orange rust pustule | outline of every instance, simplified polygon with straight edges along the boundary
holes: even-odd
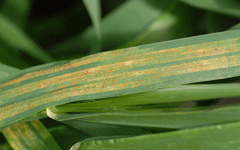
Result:
[[[0,88],[9,85],[14,84],[20,82],[36,77],[43,75],[51,74],[52,73],[62,71],[73,68],[83,65],[89,64],[94,62],[101,61],[111,58],[110,56],[116,57],[121,53],[125,53],[126,50],[124,49],[122,50],[115,51],[108,53],[101,53],[97,54],[82,58],[72,61],[69,63],[65,64],[61,66],[58,66],[50,68],[43,70],[37,71],[23,75],[22,76],[15,79],[7,82],[5,83],[0,84]]]
[[[210,42],[208,43],[204,43],[186,46],[186,47],[182,46],[180,47],[167,49],[151,51],[152,52],[144,52],[144,51],[140,54],[135,54],[131,55],[130,52],[133,52],[137,50],[136,48],[132,48],[128,49],[118,50],[110,52],[101,53],[82,58],[63,65],[50,68],[43,70],[37,71],[30,73],[26,74],[22,76],[7,82],[0,84],[0,88],[9,85],[17,83],[33,78],[43,75],[45,75],[69,69],[95,62],[100,61],[118,58],[121,61],[132,61],[136,59],[144,59],[147,64],[148,61],[152,61],[157,58],[154,56],[155,54],[160,55],[170,55],[168,56],[175,54],[182,55],[186,55],[189,57],[196,57],[211,56],[218,55],[231,52],[236,45],[235,43],[231,44],[229,48],[226,48],[226,46],[212,46],[211,48],[211,45],[216,45],[216,43],[217,42]],[[233,38],[235,39],[227,40],[228,41],[229,41],[233,42],[239,39],[237,38]],[[217,43],[222,43],[226,42],[226,40],[222,40],[224,41],[218,41]],[[173,60],[168,60],[165,62],[171,62],[175,60]],[[160,59],[158,63],[163,63]],[[147,59],[152,58],[153,60],[149,60]],[[204,46],[209,46],[205,48],[204,47]],[[199,50],[196,49],[197,46]],[[124,56],[125,52],[127,54]]]
[[[123,62],[119,62],[86,69],[70,73],[36,82],[34,85],[24,85],[8,91],[11,94],[15,96],[21,95],[35,90],[55,85],[61,83],[70,82],[69,84],[57,86],[54,90],[59,89],[58,91],[47,94],[35,99],[31,102],[23,101],[8,105],[0,108],[0,120],[2,120],[34,108],[41,105],[45,105],[52,102],[62,100],[70,97],[114,91],[132,88],[149,85],[163,77],[188,74],[196,72],[216,70],[229,67],[240,66],[240,55],[230,56],[221,55],[239,51],[239,45],[234,44],[230,44],[227,46],[216,46],[213,44],[205,43],[203,44],[199,44],[199,49],[192,50],[195,45],[191,45],[186,47],[166,49],[167,50],[159,50],[141,53],[141,55],[137,54],[128,55],[117,59]],[[182,57],[178,58],[179,55],[184,56],[189,60],[193,58],[206,57],[204,60],[195,61],[172,65],[164,66],[163,67],[130,71],[119,73],[118,70],[123,70],[138,66],[136,67],[152,64],[160,64],[170,62],[179,61],[183,59]],[[121,51],[117,51],[110,53],[105,53],[97,55],[95,61],[108,59],[107,56],[113,56],[116,58],[119,56]],[[33,73],[2,84],[0,86],[1,87],[7,86],[8,84],[12,84],[26,80],[26,77],[37,77],[36,72]],[[123,81],[125,79],[136,76],[143,76],[147,76],[138,81],[133,81],[118,83],[119,80]],[[75,60],[75,64],[63,67],[63,69],[69,69],[69,68],[84,64],[83,59]],[[70,89],[69,85],[82,82],[81,86],[71,87]],[[94,54],[92,56],[85,59],[85,63],[89,63],[88,61],[94,61],[94,59],[90,60],[90,58],[94,58]],[[46,73],[52,72],[50,71],[42,70]],[[208,57],[210,56],[219,56],[217,57]],[[147,79],[155,79],[150,81]],[[2,96],[6,96],[4,92]],[[203,47],[207,45],[210,47]]]
[[[88,82],[93,80],[97,78],[97,79],[102,78],[102,80],[109,78],[107,77],[100,77],[105,74],[109,75],[121,69],[126,69],[126,67],[130,66],[143,65],[148,63],[149,64],[153,63],[154,64],[159,64],[164,63],[164,60],[159,59],[159,56],[162,56],[163,53],[168,53],[170,52],[179,53],[179,55],[187,55],[188,59],[199,57],[211,56],[223,54],[235,51],[236,44],[232,44],[226,48],[226,46],[221,46],[217,47],[215,46],[197,50],[193,53],[191,49],[187,50],[183,47],[179,48],[182,50],[185,50],[185,52],[181,54],[178,48],[173,48],[166,50],[152,51],[154,52],[145,53],[144,52],[142,56],[136,55],[139,57],[131,56],[132,60],[128,60],[131,58],[129,58],[123,62],[120,62],[112,64],[95,67],[66,74],[41,81],[33,85],[28,85],[28,84],[20,87],[16,87],[14,92],[14,95],[20,95],[39,89],[65,82],[66,81],[71,81],[71,85],[75,85],[74,84],[79,82],[80,77],[82,81],[87,80]],[[169,62],[181,60],[181,57],[177,57],[176,59],[168,60],[166,61]],[[91,75],[92,79],[87,79],[87,77],[90,77]],[[97,77],[93,75],[99,73]],[[63,85],[67,87],[69,85]],[[191,47],[193,46],[189,46],[187,47]],[[57,87],[57,89],[59,88],[61,87]]]
[[[35,101],[27,103],[20,102],[8,105],[3,108],[0,108],[1,112],[0,113],[0,118],[4,119],[13,116],[17,114],[16,112],[20,113],[24,111],[28,110],[43,104],[64,99],[71,97],[82,95],[99,93],[100,92],[106,92],[125,89],[130,88],[147,85],[147,82],[144,80],[140,80],[142,81],[129,82],[111,85],[107,86],[103,86],[104,84],[103,82],[95,83],[76,87],[72,88],[64,89],[54,92],[52,92],[48,98],[45,98],[39,99]],[[138,71],[140,72],[132,71],[129,75],[129,76],[134,75],[145,75],[151,73],[156,74],[158,75],[154,77],[160,78],[161,77],[173,75],[186,74],[195,72],[213,70],[218,69],[235,66],[240,66],[240,60],[238,59],[233,63],[235,64],[229,63],[228,63],[227,59],[224,55],[223,57],[215,58],[209,60],[205,60],[197,61],[193,63],[182,64],[173,66],[164,67],[153,70],[153,69],[149,70],[149,69]],[[229,56],[228,59],[232,60],[230,59],[236,60],[240,55],[238,56]]]

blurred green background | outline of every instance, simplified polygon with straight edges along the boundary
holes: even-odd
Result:
[[[204,0],[200,1],[194,0],[184,0],[180,1],[174,0],[114,0],[116,1],[107,0],[59,1],[54,3],[44,0],[40,1],[34,0],[0,0],[0,62],[20,69],[60,60],[80,58],[87,55],[100,52],[139,45],[169,40],[216,32],[224,31],[239,23],[240,14],[239,11],[240,5],[239,1],[235,0],[226,1],[222,0]]]
[[[117,49],[170,40],[199,35],[229,30],[240,29],[240,2],[236,0],[144,0],[104,0],[54,1],[40,0],[42,1],[32,0],[0,0],[0,63],[15,67],[19,69],[23,69],[42,64],[69,59],[77,59],[92,54]],[[48,127],[55,126],[56,122],[49,119],[42,119],[43,123]],[[4,138],[0,134],[0,141]]]

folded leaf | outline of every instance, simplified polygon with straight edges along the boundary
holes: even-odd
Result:
[[[85,149],[92,150],[117,150],[121,149],[142,150],[164,149],[179,150],[199,150],[206,149],[217,150],[222,149],[220,150],[239,149],[240,132],[239,128],[240,126],[240,122],[236,123],[211,126],[202,128],[189,129],[166,133],[147,135],[140,136],[128,138],[122,138],[106,140],[98,140],[80,143],[75,144],[70,150],[81,150]]]

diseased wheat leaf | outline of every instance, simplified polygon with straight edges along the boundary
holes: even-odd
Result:
[[[149,91],[161,88],[165,88],[182,84],[226,78],[240,75],[240,30],[230,31],[211,34],[147,45],[91,55],[77,60],[59,62],[38,66],[21,71],[6,78],[0,79],[0,127],[16,122],[33,114],[43,110],[49,107],[76,101],[82,101],[112,97]]]
[[[61,148],[59,146],[48,131],[44,126],[39,120],[36,120],[34,121],[22,123],[19,123],[11,126],[2,131],[7,140],[10,144],[12,148],[18,150],[16,149],[22,150],[26,149],[27,150],[44,149],[48,149],[61,150]]]
[[[184,85],[147,92],[123,96],[82,103],[74,103],[62,105],[50,108],[47,109],[48,116],[59,121],[76,119],[83,121],[100,123],[125,125],[140,126],[174,128],[186,128],[200,126],[204,126],[212,124],[219,124],[225,122],[231,122],[240,120],[239,114],[240,110],[239,103],[228,100],[222,100],[213,106],[203,107],[196,106],[189,103],[183,103],[187,101],[204,100],[228,97],[239,97],[240,84],[234,83],[232,84],[226,84]],[[220,106],[220,102],[225,104]]]
[[[48,131],[41,122],[37,120],[41,118],[46,117],[46,112],[39,112],[41,113],[34,114],[24,119],[19,121],[20,123],[16,124],[13,125],[7,128],[7,126],[0,129],[3,133],[11,147],[15,149],[43,149],[60,149],[60,148],[54,140],[50,133]],[[0,65],[0,74],[4,73],[4,75],[7,75],[15,73],[20,70],[15,68],[1,64]],[[4,146],[0,148],[4,149]],[[32,122],[27,122],[24,121],[30,121]],[[5,76],[1,76],[2,78]],[[22,123],[23,122],[25,122],[26,123]]]
[[[240,97],[240,93],[239,92],[240,88],[240,84],[236,83],[226,84],[207,84],[187,85],[183,85],[155,90],[149,92],[145,92],[127,95],[104,99],[100,99],[96,101],[92,101],[83,103],[73,103],[56,106],[58,112],[70,112],[75,113],[92,112],[90,113],[97,112],[110,112],[116,110],[126,110],[137,109],[138,106],[148,105],[150,104],[164,107],[168,106],[172,107],[176,104],[199,100],[206,100],[219,98],[236,97]]]
[[[240,121],[239,115],[240,111],[239,103],[237,104],[223,106],[193,107],[187,107],[183,105],[178,107],[170,106],[172,107],[163,107],[157,104],[153,105],[129,107],[122,107],[120,108],[112,106],[113,108],[109,110],[106,108],[103,110],[99,109],[98,112],[89,112],[84,110],[80,113],[74,113],[74,110],[70,112],[59,112],[55,107],[51,107],[47,108],[47,112],[48,116],[59,121],[72,120],[74,119],[77,120],[96,123],[115,124],[120,125],[124,125],[145,127],[168,128],[174,128],[178,129],[185,128],[189,128],[223,123]],[[81,109],[81,107],[78,108]]]

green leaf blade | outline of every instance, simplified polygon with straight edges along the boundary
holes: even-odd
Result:
[[[93,23],[94,29],[95,29],[96,37],[97,41],[93,43],[92,48],[90,54],[92,54],[97,53],[101,51],[101,36],[100,25],[101,13],[101,9],[100,0],[83,0],[83,2],[88,11],[90,17]]]
[[[230,31],[176,40],[114,51],[110,52],[106,52],[88,56],[77,60],[60,62],[31,68],[0,80],[0,86],[1,90],[0,97],[0,119],[1,117],[0,126],[4,126],[18,120],[43,110],[49,107],[75,101],[98,99],[118,96],[149,91],[161,88],[170,87],[176,85],[227,78],[240,75],[240,36],[240,30],[234,31]]]
[[[0,39],[2,43],[4,43],[10,47],[14,49],[15,48],[17,48],[25,52],[34,58],[35,58],[42,62],[47,63],[52,62],[53,60],[50,56],[49,54],[48,54],[43,50],[27,35],[16,25],[14,24],[4,16],[0,14]]]
[[[142,150],[162,149],[181,150],[192,150],[190,149],[201,150],[206,148],[213,150],[219,150],[237,149],[239,148],[239,144],[240,134],[238,130],[240,126],[239,121],[238,123],[226,124],[207,127],[183,130],[168,133],[147,135],[129,138],[123,138],[107,140],[99,140],[87,142],[79,143],[73,146],[71,150],[81,150],[85,149],[92,150],[96,149],[97,150],[117,150],[121,149]]]
[[[127,1],[124,3],[108,15],[101,20],[100,29],[102,37],[102,50],[109,50],[132,39],[144,29],[150,22],[154,20],[161,11],[154,9],[145,2],[143,1]],[[93,44],[95,43],[96,39],[95,32],[93,26],[87,28],[83,33],[71,38],[66,40],[51,49],[51,54],[61,54],[65,55],[69,51],[82,51],[90,49]]]
[[[2,131],[4,135],[10,144],[13,149],[26,149],[30,150],[41,149],[50,149],[61,150],[61,148],[59,146],[48,131],[47,130],[40,121],[37,120],[29,122],[21,123],[13,125]]]
[[[3,14],[7,17],[22,29],[26,29],[27,18],[29,14],[31,9],[31,5],[32,1],[30,0],[5,0],[3,3],[1,11],[2,15]]]
[[[200,8],[217,12],[221,13],[235,17],[240,18],[240,5],[237,1],[233,0],[226,1],[224,0],[200,0],[202,1],[194,0],[181,0],[181,1],[186,3],[192,6]]]

